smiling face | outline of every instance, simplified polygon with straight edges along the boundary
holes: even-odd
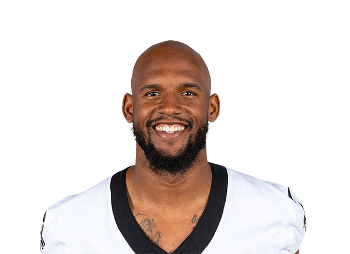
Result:
[[[205,152],[205,142],[208,120],[213,121],[217,118],[219,111],[219,100],[217,95],[210,96],[210,76],[207,68],[200,55],[186,45],[178,42],[164,42],[151,47],[142,54],[135,65],[132,80],[132,95],[125,95],[123,105],[124,115],[128,122],[133,122],[135,136],[138,144],[153,168],[160,167],[171,173],[183,171],[194,163],[200,152]],[[169,167],[175,168],[169,171]],[[155,165],[158,161],[160,165]]]

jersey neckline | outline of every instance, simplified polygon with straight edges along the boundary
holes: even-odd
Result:
[[[192,232],[180,245],[172,254],[187,253],[202,253],[204,249],[208,246],[216,231],[220,222],[223,212],[226,200],[228,180],[227,171],[225,167],[213,163],[209,163],[212,171],[212,183],[207,205],[206,206],[197,224],[194,228]],[[112,209],[115,221],[121,233],[131,248],[136,253],[168,253],[150,240],[138,224],[131,211],[128,200],[125,181],[126,173],[129,167],[112,176],[110,185]]]

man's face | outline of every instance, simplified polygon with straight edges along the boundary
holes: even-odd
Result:
[[[205,67],[198,56],[182,50],[156,50],[145,55],[143,60],[135,68],[132,80],[133,111],[132,116],[134,134],[138,143],[151,165],[158,173],[163,171],[175,174],[181,172],[192,165],[199,153],[205,146],[205,142],[208,124],[208,113],[210,93],[210,77]]]

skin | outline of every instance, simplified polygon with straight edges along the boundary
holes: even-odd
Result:
[[[201,125],[207,121],[214,122],[219,115],[220,107],[220,101],[217,94],[211,94],[211,82],[208,68],[199,54],[183,43],[172,41],[167,41],[155,45],[148,49],[140,56],[135,65],[131,82],[132,94],[125,94],[123,101],[123,113],[127,122],[139,125],[147,140],[150,138],[157,148],[166,154],[173,155],[178,154],[187,142],[189,138],[193,138]],[[172,253],[192,231],[205,208],[209,195],[212,179],[210,165],[208,164],[206,148],[202,149],[194,165],[184,175],[156,174],[151,170],[143,151],[136,142],[136,156],[135,165],[129,168],[126,175],[126,183],[129,202],[131,210],[146,235],[168,253]],[[186,127],[183,131],[169,134],[155,130],[156,124],[178,124]],[[146,126],[147,121],[160,118],[149,127]],[[187,120],[193,121],[193,127],[189,128]]]

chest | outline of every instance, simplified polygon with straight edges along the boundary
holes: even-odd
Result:
[[[136,213],[135,218],[140,227],[150,240],[167,252],[171,253],[176,250],[181,243],[191,234],[198,221],[200,216],[190,213],[186,215],[172,217],[166,216],[163,217],[154,215],[148,215],[141,213]]]
[[[220,222],[226,198],[228,177],[226,169],[222,167],[211,164],[212,170],[212,184],[207,204],[201,214],[195,209],[179,207],[179,204],[171,209],[166,211],[171,211],[171,215],[159,212],[149,212],[156,210],[149,208],[135,205],[135,202],[129,203],[125,182],[125,171],[118,173],[111,178],[111,202],[113,214],[117,227],[124,239],[135,253],[202,253],[211,241]],[[163,209],[159,207],[156,209]]]

